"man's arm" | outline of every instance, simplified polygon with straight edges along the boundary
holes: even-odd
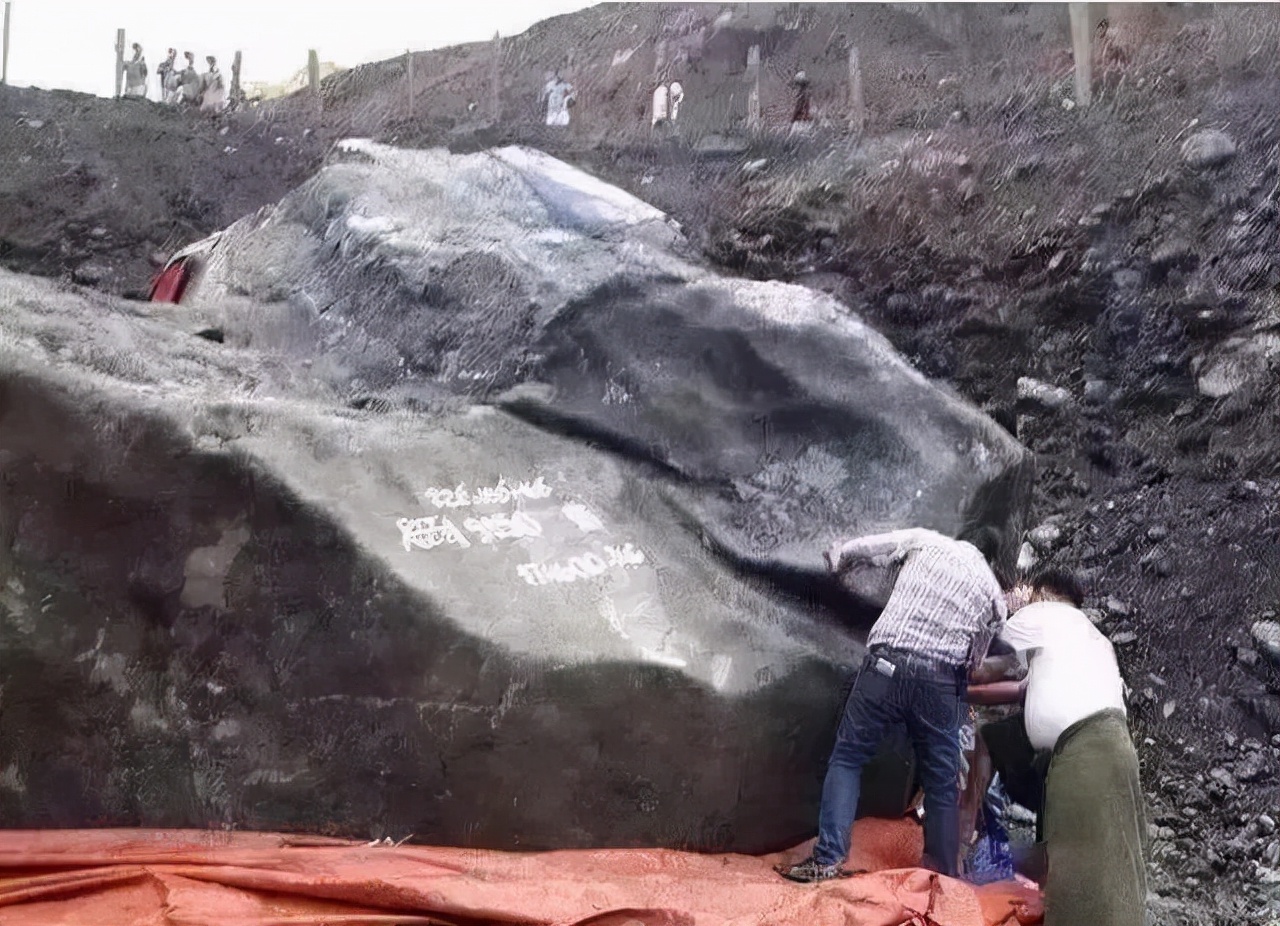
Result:
[[[983,685],[1009,679],[1021,665],[1020,661],[1014,653],[986,658],[970,675],[969,681],[971,685]]]
[[[991,644],[1005,628],[1008,614],[1004,593],[994,575],[984,563],[982,568],[986,575],[990,609],[984,624],[977,629],[971,643],[970,656],[968,665],[971,675],[980,671],[983,660],[987,655]]]
[[[1017,703],[1023,700],[1027,683],[1025,679],[1020,681],[1016,680],[1001,681],[984,684],[973,685],[967,688],[966,699],[970,704],[979,705],[996,705]]]
[[[887,565],[896,558],[924,544],[929,532],[916,528],[912,528],[855,538],[850,540],[837,541],[823,554],[830,572],[838,572],[847,565],[860,560],[879,566]]]

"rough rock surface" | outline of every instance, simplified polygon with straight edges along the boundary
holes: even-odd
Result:
[[[953,532],[968,518],[1006,523],[1019,481],[1029,475],[1024,454],[1002,429],[920,376],[883,339],[828,297],[797,286],[726,279],[687,259],[687,246],[662,212],[552,157],[519,147],[472,155],[400,150],[353,140],[343,146],[358,159],[330,166],[273,210],[237,224],[213,241],[199,282],[182,301],[240,343],[273,344],[296,356],[315,356],[335,386],[354,380],[392,405],[404,398],[420,405],[429,390],[490,401],[549,430],[598,442],[661,471],[717,547],[760,566],[812,571],[820,545],[852,523],[866,529],[916,522]]]
[[[914,372],[879,335],[805,287],[724,280],[697,263],[662,213],[555,160],[521,148],[462,156],[361,145],[282,202],[210,241],[188,304],[138,306],[6,274],[0,277],[0,449],[5,503],[0,521],[8,582],[0,598],[6,690],[0,733],[13,747],[1,790],[5,819],[29,826],[86,822],[282,827],[379,834],[390,830],[448,843],[505,846],[655,844],[755,850],[801,839],[812,829],[821,772],[849,664],[858,657],[859,612],[821,572],[820,552],[837,533],[920,524],[953,531],[968,516],[1015,528],[1030,476],[1025,451],[992,421]]]

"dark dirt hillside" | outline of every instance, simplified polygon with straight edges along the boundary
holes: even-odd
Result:
[[[1065,5],[607,5],[546,22],[496,47],[488,43],[417,55],[411,112],[403,58],[331,76],[317,101],[306,94],[209,119],[152,105],[0,87],[0,261],[8,268],[126,295],[140,294],[167,253],[275,200],[316,169],[335,140],[359,134],[406,146],[446,145],[460,151],[513,141],[545,149],[670,212],[709,261],[744,276],[795,281],[831,292],[886,335],[921,370],[979,404],[1037,454],[1039,478],[1024,559],[1080,568],[1090,583],[1089,609],[1118,648],[1150,806],[1155,923],[1266,923],[1280,915],[1280,273],[1276,260],[1280,205],[1280,9],[1266,5],[1100,5],[1093,106],[1074,107]],[[655,71],[683,81],[690,100],[678,134],[654,136],[645,108]],[[581,88],[573,126],[559,133],[538,123],[537,90],[553,66]],[[814,81],[817,122],[807,134],[786,133],[790,75],[802,66]],[[751,44],[762,46],[764,131],[747,131],[745,54]],[[845,88],[848,51],[855,43],[864,62],[865,130],[851,130]]]

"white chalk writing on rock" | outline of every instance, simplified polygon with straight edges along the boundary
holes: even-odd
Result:
[[[463,525],[467,531],[477,535],[481,544],[491,544],[503,539],[516,539],[524,537],[537,537],[542,535],[542,529],[538,521],[523,511],[517,511],[509,515],[501,513],[465,519]]]
[[[467,538],[447,516],[425,516],[417,518],[399,518],[396,523],[402,533],[402,542],[407,552],[413,547],[428,550],[446,544],[454,544],[467,549],[472,545]]]
[[[622,546],[604,546],[605,557],[590,552],[572,557],[565,561],[541,564],[528,563],[517,566],[517,574],[529,584],[537,586],[571,583],[600,576],[610,568],[633,568],[645,562],[644,553],[628,542]]]
[[[645,562],[645,557],[642,551],[635,547],[633,543],[628,542],[620,546],[605,545],[604,550],[610,566],[633,567],[641,565]]]
[[[522,509],[504,512],[473,513],[462,521],[462,530],[445,514],[397,519],[405,550],[419,549],[430,550],[447,545],[470,549],[472,541],[491,546],[501,541],[543,537],[543,527],[537,518]],[[516,567],[516,572],[527,584],[538,586],[571,583],[600,577],[612,569],[631,569],[646,563],[646,555],[631,542],[598,547],[599,552],[565,552],[567,558],[545,563],[527,562]],[[524,499],[545,499],[554,493],[542,478],[509,482],[500,476],[496,484],[469,489],[464,482],[452,488],[432,487],[421,496],[437,509],[470,508],[483,505],[510,505]],[[560,513],[583,533],[606,530],[603,520],[584,503],[572,499],[560,507]]]
[[[528,563],[517,566],[517,572],[529,585],[544,585],[556,583],[571,583],[582,579],[595,577],[608,570],[608,566],[602,558],[592,552],[572,557],[566,561],[543,564]]]
[[[506,504],[521,498],[536,499],[546,498],[552,494],[552,489],[545,484],[543,477],[539,476],[534,481],[525,480],[509,485],[504,477],[500,477],[496,485],[481,486],[469,491],[465,483],[459,483],[455,488],[432,487],[421,494],[437,509],[446,508],[451,509],[489,504]]]

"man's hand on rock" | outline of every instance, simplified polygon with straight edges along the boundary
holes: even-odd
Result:
[[[823,554],[824,560],[829,572],[836,573],[840,571],[843,551],[843,542],[836,540]]]

